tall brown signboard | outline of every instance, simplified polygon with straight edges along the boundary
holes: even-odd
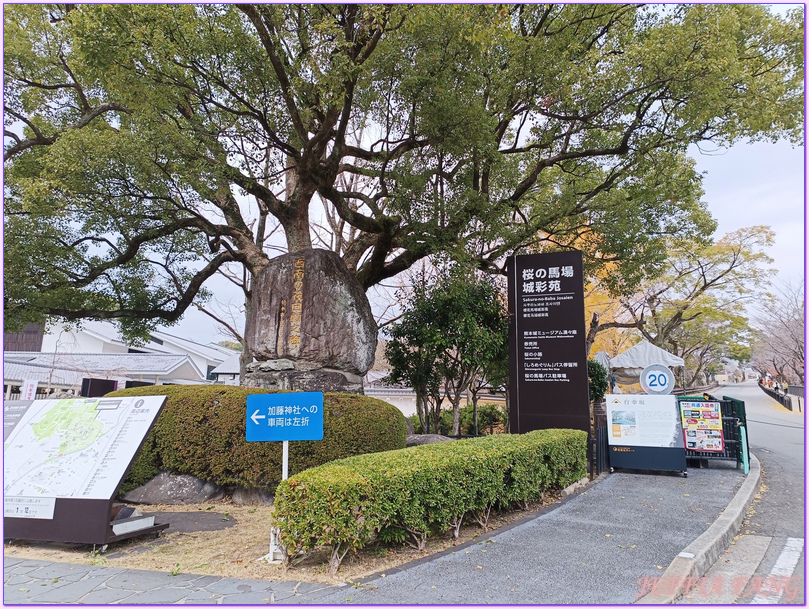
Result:
[[[587,371],[582,254],[578,251],[513,256],[508,262],[508,275],[510,330],[510,429],[512,433],[523,433],[538,429],[563,428],[590,431],[588,378]]]

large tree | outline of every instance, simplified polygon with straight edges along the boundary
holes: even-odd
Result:
[[[757,339],[753,347],[752,364],[763,375],[769,373],[794,383],[802,383],[805,373],[805,293],[804,282],[800,281],[796,286],[788,282],[776,285],[774,292],[763,295],[758,302],[758,308],[754,320],[757,331]]]
[[[652,343],[681,357],[686,361],[683,380],[684,386],[697,385],[709,366],[727,358],[741,362],[749,360],[753,333],[748,324],[746,308],[760,300],[769,286],[772,270],[768,265],[773,261],[763,250],[772,244],[774,236],[768,226],[755,226],[732,231],[710,244],[688,242],[672,245],[662,273],[652,279],[644,281],[634,295],[620,299],[612,321],[594,320],[590,334],[614,328],[630,329]]]
[[[315,247],[333,249],[365,290],[438,251],[473,260],[479,268],[500,271],[504,256],[528,246],[561,247],[584,242],[587,264],[614,263],[610,289],[626,293],[665,259],[667,237],[706,237],[713,228],[687,148],[700,141],[724,147],[742,139],[801,139],[803,99],[802,15],[779,18],[756,5],[187,5],[8,5],[4,11],[5,241],[5,327],[47,319],[117,319],[128,334],[141,334],[157,323],[170,324],[206,296],[205,283],[215,272],[225,270],[244,290],[249,324],[253,281],[269,265],[278,248],[295,253]]]

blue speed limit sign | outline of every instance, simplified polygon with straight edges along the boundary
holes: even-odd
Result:
[[[665,395],[670,394],[674,387],[674,376],[671,370],[666,366],[659,364],[653,364],[644,368],[640,376],[640,383],[643,389],[647,394],[658,395]]]

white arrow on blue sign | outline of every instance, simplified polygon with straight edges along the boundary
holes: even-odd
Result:
[[[323,440],[323,392],[301,392],[296,393],[258,394],[247,396],[246,407],[246,441],[286,441]]]

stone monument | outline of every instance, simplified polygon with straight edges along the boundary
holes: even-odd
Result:
[[[373,364],[377,340],[377,327],[364,290],[336,253],[326,250],[310,249],[277,257],[254,279],[251,309],[248,313],[246,340],[256,361],[247,365],[243,385],[282,390],[363,393],[362,378]]]

